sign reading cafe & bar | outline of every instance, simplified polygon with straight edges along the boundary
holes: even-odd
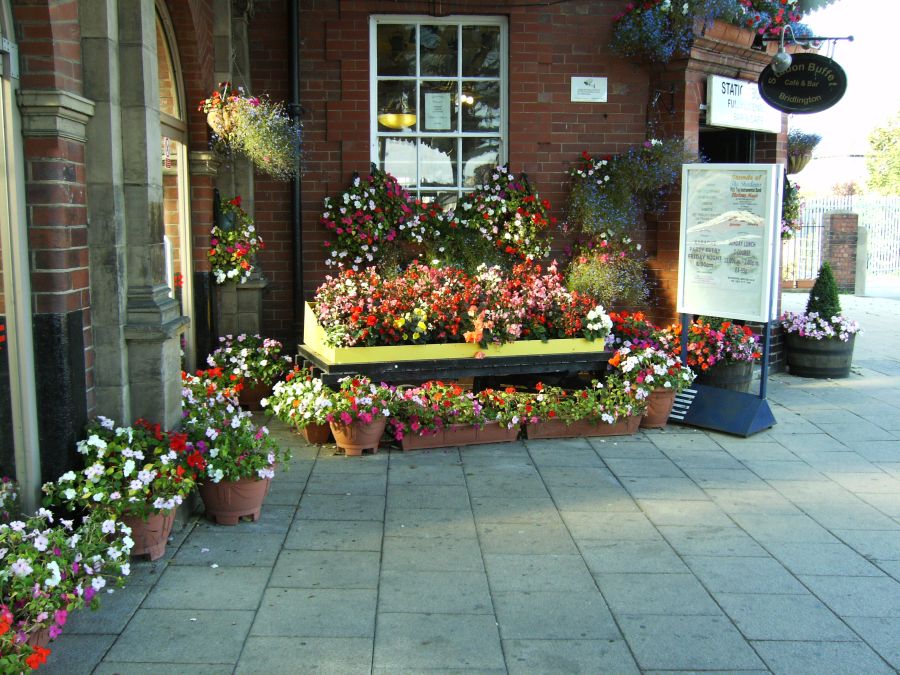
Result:
[[[760,164],[691,164],[683,166],[683,177],[678,296],[677,301],[679,313],[709,315],[749,321],[767,322],[777,268],[782,174],[780,165]]]
[[[847,77],[841,66],[831,59],[817,54],[795,54],[787,71],[780,76],[775,74],[771,65],[766,66],[759,77],[759,93],[768,104],[778,110],[789,113],[811,113],[823,111],[835,105],[844,95],[847,85]]]

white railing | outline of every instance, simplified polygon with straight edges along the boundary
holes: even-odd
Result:
[[[783,253],[783,278],[787,280],[814,279],[821,264],[825,232],[824,219],[826,214],[835,212],[858,213],[860,225],[868,230],[867,273],[874,276],[896,273],[900,270],[900,197],[853,196],[849,197],[830,197],[810,199],[805,201],[801,210],[801,228],[795,237],[784,244]]]

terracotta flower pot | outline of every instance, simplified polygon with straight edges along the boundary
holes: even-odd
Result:
[[[131,556],[148,555],[150,560],[156,560],[164,555],[167,541],[173,527],[176,509],[152,514],[145,520],[138,516],[127,516],[123,518],[124,523],[132,529],[131,537],[135,543],[131,551]]]
[[[665,427],[673,406],[676,392],[672,389],[659,388],[653,390],[648,398],[648,407],[645,415],[641,418],[640,425],[641,428],[661,428]]]
[[[204,482],[199,485],[199,493],[204,504],[207,515],[219,525],[236,525],[242,517],[249,517],[253,522],[259,519],[262,506],[265,497],[268,492],[270,483],[270,479],[243,478],[235,481],[222,480],[218,483]]]
[[[46,648],[50,641],[50,627],[45,627],[28,634],[27,643],[29,646],[34,647]]]
[[[550,420],[526,425],[526,434],[528,439],[541,439],[582,437],[629,435],[636,433],[639,427],[642,416],[637,415],[621,419],[612,424],[582,420],[577,421],[567,425],[563,420]]]
[[[239,403],[244,410],[258,411],[262,410],[261,400],[272,395],[272,386],[261,382],[254,382],[252,383],[245,381],[244,386],[239,393]]]
[[[302,434],[308,443],[319,445],[328,443],[331,438],[331,428],[326,424],[319,424],[311,423],[302,428]]]
[[[332,421],[330,425],[337,446],[344,450],[346,456],[360,456],[364,450],[371,449],[373,454],[377,453],[380,440],[384,432],[387,418],[379,416],[368,424],[358,421],[348,425]]]

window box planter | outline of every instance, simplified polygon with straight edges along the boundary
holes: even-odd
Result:
[[[474,425],[451,425],[434,434],[426,435],[407,434],[401,441],[401,445],[404,452],[412,450],[494,443],[509,442],[517,439],[520,431],[519,427],[507,428],[496,422],[489,422],[480,428]]]
[[[544,439],[578,437],[607,436],[632,435],[637,432],[643,415],[637,415],[619,420],[612,424],[582,420],[577,421],[567,425],[563,420],[550,420],[526,425],[526,435],[528,439]]]

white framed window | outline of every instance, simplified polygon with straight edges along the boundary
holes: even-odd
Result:
[[[391,15],[370,17],[371,160],[376,166],[392,174],[407,188],[429,202],[436,201],[446,206],[455,203],[460,194],[483,182],[487,170],[506,162],[507,110],[507,23],[504,17],[457,16],[445,18]]]

